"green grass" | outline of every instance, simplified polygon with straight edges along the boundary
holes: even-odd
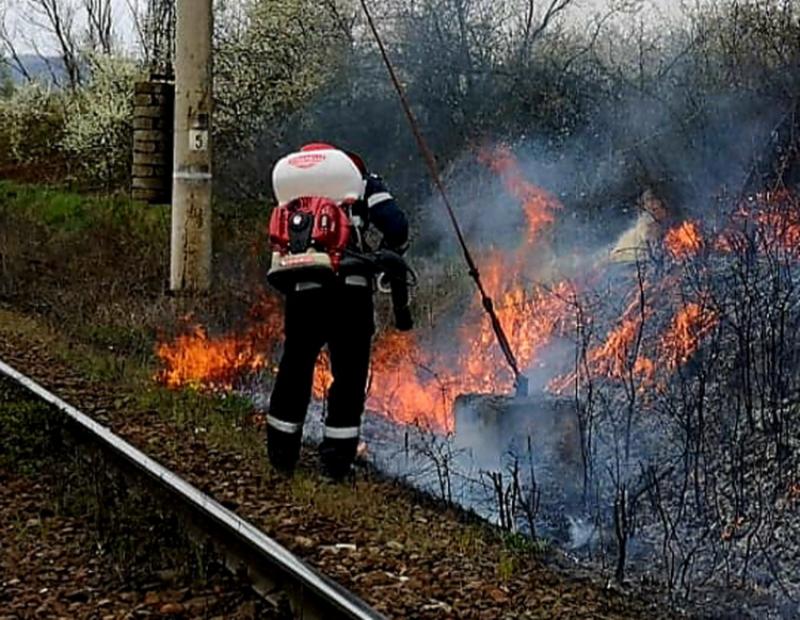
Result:
[[[16,217],[22,216],[47,228],[52,232],[78,233],[99,228],[119,228],[143,240],[148,240],[154,235],[162,235],[169,230],[169,207],[154,207],[134,202],[124,195],[98,196],[84,195],[54,187],[26,185],[0,180],[0,208],[6,208]]]
[[[155,412],[165,420],[181,429],[205,436],[211,444],[223,449],[235,450],[246,456],[260,455],[264,452],[263,437],[248,427],[248,418],[253,411],[253,406],[246,398],[235,395],[221,395],[203,392],[187,388],[179,390],[171,390],[154,384],[151,378],[146,379],[137,372],[139,385],[135,402],[138,409]]]
[[[62,426],[62,416],[54,415],[52,411],[46,404],[29,398],[23,389],[13,386],[8,380],[0,380],[0,467],[11,467],[25,475],[31,475],[40,469],[47,461]]]
[[[542,556],[547,554],[552,549],[550,540],[543,538],[531,538],[530,536],[517,532],[507,533],[503,536],[504,548],[511,553],[519,555],[525,555]]]

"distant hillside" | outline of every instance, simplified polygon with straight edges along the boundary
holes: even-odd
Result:
[[[63,64],[59,58],[55,57],[43,57],[33,54],[27,54],[19,56],[26,70],[35,80],[45,83],[53,83],[55,74],[56,81],[63,83],[65,76],[65,72]],[[11,68],[11,76],[15,83],[22,83],[25,79],[24,75],[13,66]]]

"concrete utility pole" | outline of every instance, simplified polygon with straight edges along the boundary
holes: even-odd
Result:
[[[176,292],[183,291],[201,292],[209,289],[211,270],[211,198],[212,182],[211,157],[212,73],[211,47],[213,22],[212,13],[212,0],[177,0],[175,62],[176,84],[174,142],[174,173],[172,198],[171,289]]]

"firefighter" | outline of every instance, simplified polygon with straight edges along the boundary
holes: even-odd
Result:
[[[275,468],[287,474],[292,472],[299,457],[303,426],[311,395],[315,362],[323,346],[327,344],[333,381],[328,393],[324,435],[320,448],[321,461],[324,473],[332,479],[341,480],[350,472],[357,453],[362,415],[364,411],[372,340],[375,329],[373,299],[374,273],[368,264],[356,259],[344,258],[334,282],[298,281],[285,294],[285,344],[270,402],[267,420],[267,445],[269,459]],[[370,224],[382,235],[382,247],[400,254],[404,253],[408,243],[408,225],[406,217],[379,176],[369,173],[362,159],[353,153],[345,152],[363,176],[363,195],[351,206],[349,248],[356,253],[368,253],[364,236]],[[409,308],[395,308],[397,327],[410,330],[411,318]],[[337,149],[329,144],[310,144],[300,150],[306,152]]]

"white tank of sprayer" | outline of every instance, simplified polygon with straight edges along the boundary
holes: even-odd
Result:
[[[291,154],[281,159],[274,167],[272,177],[273,189],[279,205],[284,205],[298,198],[314,196],[327,198],[338,204],[343,202],[362,198],[365,190],[365,181],[360,171],[349,157],[344,152],[334,149],[304,151]]]

